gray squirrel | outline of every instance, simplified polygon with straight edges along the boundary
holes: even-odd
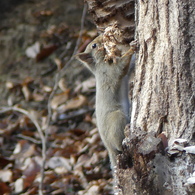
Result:
[[[130,64],[131,58],[134,54],[135,46],[130,46],[130,49],[121,57],[117,57],[116,62],[110,61],[111,60],[105,61],[106,52],[103,46],[102,39],[102,35],[99,35],[89,44],[84,52],[76,55],[76,58],[93,73],[96,79],[96,110],[97,126],[102,140],[105,146],[108,151],[112,170],[116,164],[116,157],[122,150],[122,142],[125,137],[124,132],[125,127],[129,122],[129,111],[128,84],[129,79],[128,76],[128,72],[133,72],[134,68],[134,63]]]

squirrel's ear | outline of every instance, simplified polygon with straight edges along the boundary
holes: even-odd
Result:
[[[77,54],[75,56],[77,60],[78,60],[85,65],[90,66],[92,65],[94,61],[92,55],[89,53],[83,53],[85,52]]]

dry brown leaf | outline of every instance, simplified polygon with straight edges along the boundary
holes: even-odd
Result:
[[[90,160],[90,156],[86,154],[82,154],[81,157],[80,155],[75,166],[74,167],[74,171],[76,169],[80,169],[80,167],[83,167],[86,162]]]
[[[17,144],[13,152],[13,155],[12,156],[14,159],[19,158],[24,159],[31,156],[35,153],[35,144],[29,144],[29,142],[25,140],[20,140]]]
[[[28,116],[24,115],[21,115],[18,120],[19,126],[21,128],[26,128],[26,127],[31,125],[31,121]]]
[[[40,11],[40,15],[45,16],[49,16],[53,15],[53,11],[49,10],[42,10],[44,11]]]
[[[48,86],[44,85],[42,88],[44,92],[50,93],[52,90],[52,88]]]
[[[20,178],[16,180],[14,184],[15,192],[15,193],[19,193],[23,191],[24,189],[24,179],[22,178]]]
[[[54,169],[58,167],[63,167],[67,170],[70,171],[72,168],[71,163],[70,165],[70,160],[61,156],[55,156],[51,158],[50,158],[47,164],[49,168]]]
[[[44,100],[45,99],[44,95],[36,93],[33,93],[32,95],[32,99],[35,101],[39,102]]]
[[[94,144],[100,141],[100,137],[99,134],[95,134],[91,137],[88,137],[84,140],[91,144]]]
[[[32,59],[36,58],[37,54],[40,52],[40,43],[39,42],[35,42],[33,45],[28,47],[25,52],[26,56],[30,58],[34,58]]]
[[[22,82],[21,84],[22,88],[23,89],[21,89],[26,101],[27,101],[31,100],[32,96],[32,93],[29,89],[28,85],[33,82],[33,79],[30,77],[26,77]]]
[[[41,10],[43,11],[38,11],[33,13],[33,16],[36,17],[45,16],[49,16],[53,15],[53,11],[49,10]]]
[[[12,180],[12,175],[13,175],[12,171],[8,169],[9,170],[0,170],[0,180],[4,182],[11,182]]]
[[[0,187],[1,185],[0,190],[0,194],[5,195],[9,195],[11,190],[10,189],[8,185],[6,183],[0,182]]]
[[[96,83],[95,79],[96,78],[92,77],[87,80],[81,83],[76,87],[75,91],[77,94],[80,90],[82,93],[90,92],[92,89],[95,89]]]
[[[22,87],[22,91],[26,101],[27,101],[31,100],[32,94],[27,85],[23,85]]]
[[[56,176],[53,171],[54,170],[50,171],[52,170],[48,170],[44,172],[46,173],[45,174],[44,183],[48,183],[49,185],[53,182],[56,181]],[[38,174],[35,180],[35,182],[40,182],[41,180],[41,176],[42,175]]]
[[[100,161],[99,157],[98,153],[99,154],[98,152],[94,152],[89,161],[84,164],[85,167],[91,167],[91,165],[98,163]]]
[[[84,120],[84,121],[92,123],[92,118],[91,114],[86,114]]]
[[[58,110],[60,114],[61,113],[64,112],[68,110],[77,109],[86,104],[87,100],[87,99],[86,97],[82,95],[78,95],[78,96],[70,100],[64,105],[59,106]]]
[[[30,176],[35,175],[40,171],[41,167],[41,165],[37,163],[36,159],[38,158],[32,158],[30,157],[26,159],[24,163],[24,166],[22,167],[23,173],[25,176],[25,177],[29,177]]]
[[[0,121],[0,135],[4,133],[5,130],[8,126],[8,122],[6,121]],[[1,134],[1,132],[2,132],[2,133]]]
[[[0,169],[2,169],[10,163],[11,163],[15,162],[13,161],[6,159],[6,157],[4,157],[0,156]],[[2,150],[3,147],[1,146],[2,144],[1,142],[0,144]]]
[[[31,185],[29,189],[28,187],[28,190],[24,193],[21,194],[23,195],[32,195],[37,194],[38,190],[38,186],[33,186]]]
[[[35,80],[31,77],[30,76],[26,77],[22,82],[21,85],[27,85],[33,82]]]
[[[92,185],[86,189],[81,191],[79,191],[78,195],[99,195],[100,194],[99,189],[100,191],[100,187],[96,184]]]
[[[59,58],[55,58],[54,61],[59,71],[60,70],[62,69],[62,62]]]
[[[23,167],[24,183],[23,182],[24,188],[30,187],[28,186],[31,186],[35,179],[37,175],[40,171],[41,170],[41,166],[34,160],[36,159],[29,158],[25,160],[25,166]]]
[[[71,155],[77,153],[78,153],[78,148],[74,147],[76,146],[73,147],[72,145],[66,146],[64,146],[62,145],[67,145],[65,144],[60,145],[62,146],[64,147],[62,148],[57,148],[53,149],[53,153],[57,156],[64,156],[65,158],[69,158],[70,156]]]
[[[9,81],[7,81],[6,84],[5,84],[7,89],[9,89],[9,90],[14,88],[15,86],[15,84],[13,82]]]
[[[65,78],[64,78],[60,79],[60,80],[58,84],[59,88],[63,91],[65,92],[67,89],[67,87],[65,83],[66,83]]]
[[[37,62],[43,60],[44,59],[53,53],[58,47],[57,45],[47,45],[49,46],[45,46],[45,47],[41,49],[39,53],[37,53],[36,58],[36,60]]]
[[[54,191],[50,194],[53,195],[64,194],[64,190],[62,189],[58,189]]]
[[[51,108],[54,109],[55,109],[60,105],[66,102],[69,97],[69,94],[70,90],[69,89],[67,90],[66,91],[61,93],[54,96],[51,102]]]
[[[92,129],[89,133],[91,136],[95,134],[96,134],[100,133],[98,132],[98,128],[93,128],[95,129]]]
[[[70,172],[64,167],[57,167],[54,169],[55,173],[60,174],[58,175],[64,174]]]

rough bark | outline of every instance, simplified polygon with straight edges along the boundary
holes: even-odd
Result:
[[[195,172],[194,168],[195,158],[195,116],[194,112],[195,102],[195,98],[194,94],[195,90],[195,48],[194,50],[195,38],[194,34],[195,28],[194,24],[195,12],[195,2],[182,0],[174,1],[163,0],[157,1],[138,1],[137,25],[137,37],[140,47],[137,53],[137,61],[133,97],[131,122],[130,129],[126,131],[126,138],[124,142],[124,152],[119,159],[119,183],[124,195],[136,194],[141,195],[147,194],[151,195],[155,194],[166,195],[182,195],[195,193]],[[178,140],[175,138],[183,138]]]
[[[122,35],[123,41],[124,43],[128,43],[134,39],[135,22],[134,21],[134,4],[135,4],[134,0],[84,0],[87,2],[88,6],[89,13],[93,16],[93,20],[99,31],[103,32],[108,26],[112,26],[113,24],[117,24],[118,26],[122,31]]]

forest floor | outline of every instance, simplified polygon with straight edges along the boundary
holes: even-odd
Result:
[[[104,147],[100,139],[96,125],[94,112],[95,92],[95,78],[82,65],[72,58],[73,52],[77,46],[76,42],[79,37],[83,7],[83,0],[75,0],[71,1],[61,0],[52,1],[48,0],[24,0],[14,5],[12,0],[1,2],[0,23],[0,99],[0,194],[38,194],[41,187],[44,194],[61,194],[71,195],[75,194],[84,195],[94,195],[99,194],[104,195],[111,194],[112,184],[111,174],[107,152]],[[82,32],[81,42],[78,51],[81,52],[85,47],[97,34],[95,28],[90,21],[90,17],[86,15]]]

